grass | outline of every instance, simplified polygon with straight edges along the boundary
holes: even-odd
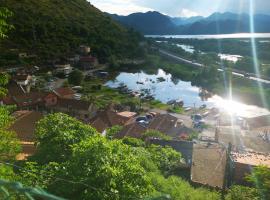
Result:
[[[132,109],[130,110],[138,111],[142,111],[142,108],[149,109],[154,109],[154,108],[163,110],[167,110],[171,107],[157,100],[145,101],[147,100],[141,100],[137,97],[132,97],[129,95],[120,93],[117,89],[113,89],[106,86],[104,86],[105,80],[97,79],[95,79],[97,78],[85,81],[82,85],[83,87],[82,93],[83,95],[83,99],[94,102],[100,109],[105,108],[111,104],[115,104],[124,106],[128,106]]]
[[[167,110],[170,112],[171,112],[179,114],[183,114],[184,112],[184,108],[179,106],[172,106]]]

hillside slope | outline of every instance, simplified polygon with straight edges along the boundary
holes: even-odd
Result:
[[[94,7],[90,3],[85,0],[73,0],[71,1],[63,0],[1,0],[1,6],[6,7],[14,13],[10,23],[14,25],[15,29],[10,33],[7,41],[2,44],[6,48],[15,48],[36,54],[43,58],[57,58],[73,52],[79,45],[84,44],[90,45],[94,52],[103,60],[105,60],[112,55],[119,57],[124,56],[124,57],[133,56],[139,51],[138,43],[139,35],[123,27]]]

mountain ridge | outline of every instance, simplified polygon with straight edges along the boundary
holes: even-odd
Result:
[[[245,13],[239,14],[228,12],[222,13],[216,12],[211,15],[207,17],[198,16],[189,18],[173,17],[168,16],[155,11],[151,11],[144,13],[134,13],[127,16],[112,15],[108,14],[114,19],[126,26],[131,27],[143,34],[153,35],[168,34],[174,35],[175,34],[228,34],[235,33],[250,32],[250,19],[249,15]],[[270,24],[270,15],[260,14],[255,14],[254,17],[254,29],[256,33],[263,33],[270,32],[270,27],[266,26],[266,24]],[[149,20],[149,16],[151,16],[151,23],[144,23]]]

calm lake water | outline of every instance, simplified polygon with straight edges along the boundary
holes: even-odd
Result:
[[[270,33],[239,33],[235,34],[227,34],[209,35],[145,35],[145,37],[160,38],[171,38],[188,39],[235,39],[240,38],[238,39],[251,38],[270,38]]]
[[[105,84],[112,88],[118,88],[121,84],[125,84],[131,90],[140,92],[141,90],[148,89],[155,99],[159,100],[164,103],[166,103],[171,100],[178,100],[180,99],[184,101],[184,107],[198,107],[205,104],[210,108],[215,107],[228,112],[228,113],[243,117],[253,117],[268,114],[270,112],[266,109],[257,107],[257,106],[248,105],[238,102],[228,100],[216,95],[206,100],[201,99],[199,95],[200,91],[200,88],[191,85],[191,82],[188,82],[177,79],[178,80],[173,79],[171,74],[166,74],[163,70],[159,69],[157,73],[152,75],[147,74],[142,71],[138,73],[129,73],[123,72],[118,75],[115,80],[110,81]],[[157,80],[161,77],[166,81],[161,82]]]

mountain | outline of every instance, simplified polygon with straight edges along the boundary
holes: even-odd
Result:
[[[229,12],[221,13],[214,13],[208,17],[202,17],[200,16],[188,18],[178,18],[172,17],[156,12],[149,12],[145,13],[136,13],[126,16],[121,16],[113,15],[114,19],[125,25],[133,28],[139,31],[144,34],[154,35],[165,34],[222,34],[237,33],[250,32],[250,18],[248,14],[237,14]],[[258,14],[254,16],[254,30],[259,33],[270,32],[270,26],[267,25],[270,24],[270,16]]]
[[[127,26],[131,27],[140,32],[146,34],[150,34],[154,33],[159,34],[166,34],[172,31],[174,31],[175,25],[171,20],[171,18],[158,12],[154,12],[150,11],[151,12],[141,13],[137,13],[131,14],[127,16],[111,15],[109,14],[112,18],[118,21]]]
[[[171,17],[171,21],[177,26],[191,24],[201,20],[205,18],[201,16],[195,16],[193,17],[188,18],[182,17]]]
[[[194,23],[181,28],[181,33],[184,34],[222,34],[241,33],[250,32],[251,28],[250,27],[250,16],[247,14],[238,14],[227,12],[225,13],[215,13],[206,18],[203,19]],[[259,15],[254,15],[254,32],[261,33],[270,32],[270,27],[266,25],[270,23],[270,16],[268,15],[263,15],[257,14]]]
[[[79,45],[84,44],[90,45],[94,53],[102,60],[107,60],[111,55],[120,57],[125,56],[130,57],[139,52],[139,44],[140,35],[124,27],[116,22],[93,6],[87,0],[48,0],[44,1],[30,0],[1,0],[1,7],[5,7],[14,13],[9,23],[15,27],[9,34],[9,38],[1,44],[2,50],[9,49],[18,49],[22,52],[34,53],[43,59],[49,59],[58,58],[73,53],[77,49]]]

